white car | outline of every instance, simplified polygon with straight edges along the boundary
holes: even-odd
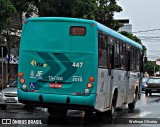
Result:
[[[13,81],[8,87],[2,90],[1,89],[0,96],[0,106],[2,110],[5,110],[7,107],[7,105],[24,105],[21,103],[19,103],[17,95],[17,81]]]

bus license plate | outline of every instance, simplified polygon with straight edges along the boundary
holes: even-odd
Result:
[[[61,88],[62,86],[62,84],[60,83],[50,83],[50,87],[55,88]]]

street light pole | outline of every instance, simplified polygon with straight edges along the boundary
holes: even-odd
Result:
[[[2,90],[3,88],[3,83],[4,85],[3,76],[4,75],[3,68],[3,45],[1,48],[1,53],[2,57],[1,55],[2,63],[2,80],[1,78],[2,82]]]

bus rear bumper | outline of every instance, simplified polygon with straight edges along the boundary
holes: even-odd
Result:
[[[43,107],[58,106],[64,106],[71,109],[80,109],[84,108],[94,109],[95,105],[95,102],[96,94],[91,94],[87,96],[82,96],[66,95],[50,94],[45,94],[33,92],[25,92],[20,89],[18,89],[18,96],[19,102],[26,104],[30,104],[31,105]]]

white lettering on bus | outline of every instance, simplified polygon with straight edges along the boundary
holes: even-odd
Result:
[[[52,76],[48,76],[49,80],[51,80],[62,81],[63,79],[63,77]]]
[[[83,79],[82,76],[73,76],[72,81],[77,82],[82,82]]]
[[[81,68],[83,66],[83,62],[75,62],[71,65],[74,67]]]

